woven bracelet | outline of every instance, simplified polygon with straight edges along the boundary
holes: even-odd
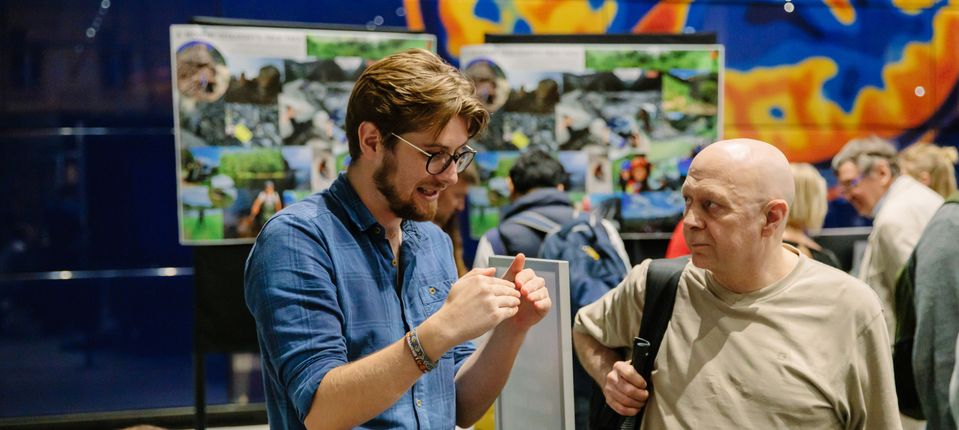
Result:
[[[432,370],[436,367],[437,363],[430,360],[423,349],[416,333],[415,329],[411,329],[406,335],[406,340],[414,360],[420,370],[424,373],[426,373]]]

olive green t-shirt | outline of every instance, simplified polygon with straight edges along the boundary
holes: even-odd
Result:
[[[887,332],[879,300],[869,287],[845,273],[800,255],[797,265],[786,277],[760,290],[745,294],[734,293],[719,285],[706,270],[687,264],[679,284],[674,311],[652,372],[655,393],[647,405],[643,423],[645,429],[900,429]],[[591,336],[609,348],[627,347],[640,330],[648,260],[633,268],[624,281],[596,302],[581,309],[575,317],[574,330]]]

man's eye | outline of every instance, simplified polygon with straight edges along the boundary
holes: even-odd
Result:
[[[703,206],[705,209],[709,209],[714,206],[714,203],[712,201],[708,201],[708,200],[703,202]]]

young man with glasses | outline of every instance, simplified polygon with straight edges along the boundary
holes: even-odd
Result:
[[[490,116],[475,97],[473,85],[455,69],[425,50],[411,50],[385,58],[369,67],[356,82],[347,109],[346,126],[352,162],[346,173],[340,175],[328,190],[288,207],[265,225],[246,264],[246,301],[256,321],[261,350],[269,419],[272,428],[338,428],[403,429],[467,427],[481,417],[502,389],[527,332],[552,306],[543,279],[524,267],[521,255],[503,279],[495,278],[493,269],[475,269],[458,280],[449,238],[432,223],[440,191],[457,182],[457,174],[469,165],[475,152],[465,143],[484,128]],[[478,350],[469,340],[491,329],[490,341]]]

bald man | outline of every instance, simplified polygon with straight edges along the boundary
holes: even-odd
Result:
[[[872,289],[845,273],[805,257],[798,250],[781,242],[795,188],[786,157],[775,147],[757,140],[738,139],[717,142],[703,150],[693,161],[682,191],[685,200],[684,235],[693,256],[681,275],[672,316],[653,369],[654,394],[645,391],[646,382],[615,350],[629,346],[639,331],[642,316],[648,260],[634,267],[619,286],[575,315],[574,346],[584,367],[603,389],[608,404],[621,415],[632,416],[644,405],[643,427],[649,429],[679,428],[832,429],[900,429],[887,335],[880,303]]]

